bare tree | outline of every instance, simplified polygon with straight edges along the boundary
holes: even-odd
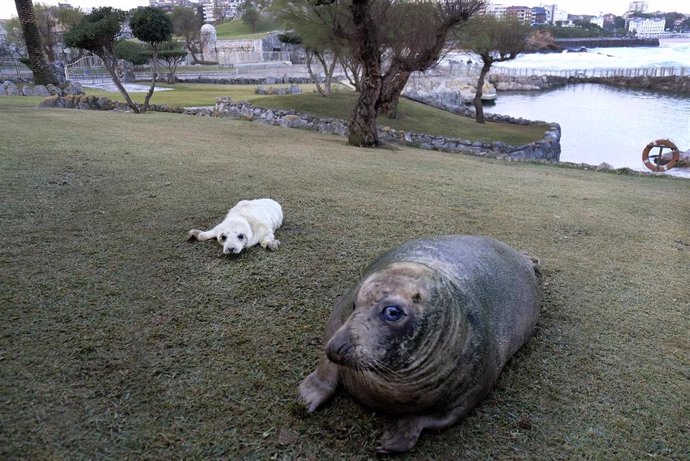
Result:
[[[170,15],[173,25],[174,33],[184,39],[185,48],[188,50],[192,57],[192,64],[200,63],[197,54],[202,53],[203,49],[201,42],[200,29],[203,23],[202,19],[193,9],[177,6]],[[203,62],[203,53],[202,60]]]
[[[450,29],[465,21],[483,6],[484,0],[414,0],[407,2],[387,0],[307,0],[288,0],[301,5],[302,11],[308,10],[309,6],[316,6],[316,13],[321,9],[331,11],[338,7],[339,14],[328,16],[323,13],[317,15],[321,20],[320,26],[328,29],[334,38],[343,41],[347,56],[340,61],[356,63],[349,69],[357,69],[350,75],[360,93],[350,119],[348,142],[353,145],[368,147],[379,145],[376,118],[379,113],[383,112],[390,116],[396,116],[399,97],[412,72],[426,70],[438,61],[446,42],[446,36]]]
[[[465,23],[480,10],[484,4],[484,0],[421,0],[421,1],[397,4],[389,16],[385,25],[387,41],[386,48],[390,55],[383,78],[383,89],[377,105],[377,111],[391,118],[396,118],[399,98],[412,73],[418,71],[424,71],[434,66],[442,56],[450,30]]]
[[[486,16],[473,20],[467,27],[463,28],[456,33],[459,46],[470,50],[479,55],[483,63],[478,80],[474,101],[474,105],[476,113],[476,122],[485,123],[483,108],[481,99],[483,94],[482,89],[487,75],[493,63],[506,61],[514,59],[527,48],[530,31],[529,26],[523,24],[515,18],[499,19],[492,16]]]
[[[335,32],[338,22],[348,21],[348,14],[343,5],[337,2],[326,5],[317,6],[309,1],[299,0],[276,0],[272,7],[277,20],[290,24],[293,30],[289,33],[279,35],[279,39],[285,43],[301,44],[305,50],[307,58],[307,69],[319,93],[324,96],[328,96],[331,91],[331,84],[336,67],[342,55],[347,54],[347,42]],[[313,70],[314,63],[318,63],[323,71],[324,79],[322,88],[319,77]]]

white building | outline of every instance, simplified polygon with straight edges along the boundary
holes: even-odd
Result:
[[[590,19],[590,23],[598,26],[602,28],[603,30],[604,24],[604,17],[602,16],[598,16],[600,17],[593,17]]]
[[[665,31],[665,18],[630,18],[627,26],[627,30],[632,33],[634,32],[639,36],[656,36]]]
[[[504,5],[498,4],[489,3],[486,8],[486,14],[494,16],[498,19],[502,19],[506,17],[506,9],[507,9]]]
[[[644,13],[648,10],[648,2],[646,1],[634,1],[629,4],[628,12],[631,13],[635,12]]]
[[[546,19],[547,23],[552,24],[556,24],[557,22],[566,23],[568,22],[568,15],[567,11],[561,10],[559,9],[557,4],[553,4],[549,5],[544,5],[543,7],[546,11]]]

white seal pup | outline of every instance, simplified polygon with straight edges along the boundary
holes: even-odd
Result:
[[[265,249],[276,250],[281,242],[275,238],[274,233],[282,224],[283,218],[282,206],[274,200],[267,198],[251,200],[242,200],[229,210],[223,221],[208,231],[193,229],[188,232],[187,240],[201,240],[216,239],[223,248],[223,254],[238,254],[244,249],[259,244]]]
[[[331,398],[340,383],[360,403],[397,419],[385,428],[377,450],[381,453],[405,452],[414,447],[423,429],[448,427],[464,417],[492,388],[506,362],[527,340],[533,332],[539,312],[540,298],[535,270],[529,257],[494,239],[486,237],[450,235],[409,241],[383,254],[366,269],[358,282],[334,306],[327,325],[325,353],[314,371],[302,381],[299,387],[299,399],[311,413]]]

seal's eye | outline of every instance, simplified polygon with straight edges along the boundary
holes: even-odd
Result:
[[[222,236],[221,234],[221,241],[225,241],[227,240],[227,236],[223,234]]]
[[[240,240],[240,241],[244,239],[244,234],[241,234],[241,233],[237,235],[238,240]]]
[[[383,308],[382,316],[385,321],[391,322],[395,322],[401,319],[405,315],[404,311],[399,307],[394,305],[390,305]]]

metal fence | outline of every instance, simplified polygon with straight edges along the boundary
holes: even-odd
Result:
[[[0,59],[0,79],[5,79],[17,77],[21,77],[32,78],[32,73],[30,69],[25,65],[20,62],[16,59]]]
[[[493,66],[489,73],[516,77],[543,76],[552,76],[584,78],[591,77],[657,77],[680,76],[690,76],[690,67],[675,66],[661,67],[619,68],[561,69],[535,68],[516,68]],[[439,74],[445,73],[450,76],[480,75],[481,65],[452,61],[448,66],[435,68]]]

